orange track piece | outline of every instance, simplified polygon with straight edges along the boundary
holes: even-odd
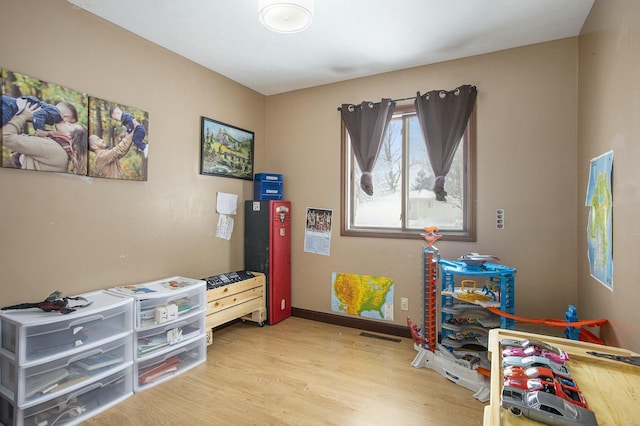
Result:
[[[589,331],[585,329],[581,329],[579,334],[578,336],[580,341],[582,341],[590,343],[594,343],[602,345],[604,345],[604,341],[602,340],[594,334]]]
[[[487,310],[501,316],[512,319],[516,321],[527,323],[542,324],[547,326],[561,328],[572,327],[581,329],[578,337],[580,341],[582,341],[604,345],[604,341],[602,340],[594,334],[583,328],[584,327],[588,327],[601,326],[607,323],[607,319],[586,320],[573,322],[564,321],[559,319],[529,318],[521,317],[509,314],[493,307],[487,307]]]
[[[552,327],[560,327],[558,328],[570,327],[581,328],[586,326],[591,327],[603,325],[609,321],[606,319],[586,320],[573,322],[569,322],[558,319],[534,318],[529,318],[512,315],[493,307],[487,307],[487,309],[495,314],[521,322],[539,324],[543,324]]]
[[[490,377],[491,375],[491,370],[483,367],[477,367],[476,369],[477,373],[485,376]]]

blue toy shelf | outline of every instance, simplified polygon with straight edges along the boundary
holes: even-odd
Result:
[[[493,263],[485,263],[480,266],[471,266],[461,261],[440,260],[441,276],[441,289],[442,293],[441,300],[442,306],[449,306],[456,302],[461,302],[465,293],[469,295],[470,291],[460,286],[461,281],[469,279],[478,278],[486,279],[486,283],[480,291],[484,291],[487,296],[493,300],[476,301],[471,303],[485,307],[492,306],[510,314],[514,314],[515,302],[515,268]],[[500,328],[514,330],[515,320],[504,317],[500,317]],[[441,311],[441,325],[450,320],[456,315]],[[449,329],[441,328],[441,340],[453,332]]]

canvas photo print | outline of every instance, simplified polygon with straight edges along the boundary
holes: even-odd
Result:
[[[149,154],[148,124],[149,120],[148,113],[138,108],[117,103],[91,96],[89,102],[88,175],[94,177],[143,181],[147,181],[147,169]]]
[[[77,174],[87,175],[88,142],[87,117],[88,99],[86,94],[60,85],[5,69],[0,69],[2,92],[2,138],[0,142],[2,149],[1,167],[7,168]]]

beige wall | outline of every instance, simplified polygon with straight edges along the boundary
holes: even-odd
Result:
[[[365,78],[268,97],[266,125],[266,164],[270,170],[285,173],[284,196],[293,201],[293,306],[318,311],[331,312],[331,273],[336,272],[389,276],[395,280],[395,323],[405,324],[407,314],[419,321],[421,311],[422,239],[404,240],[340,237],[337,219],[333,231],[330,257],[303,252],[303,230],[306,207],[331,208],[339,218],[340,200],[340,117],[336,106],[384,97],[403,98],[434,89],[452,89],[466,82],[477,86],[478,150],[478,243],[441,242],[437,244],[444,258],[454,259],[469,251],[497,255],[506,264],[516,267],[516,312],[521,315],[564,318],[568,303],[577,304],[576,283],[576,212],[577,98],[577,38],[563,40]],[[495,210],[505,208],[506,228],[500,231],[495,228]],[[409,297],[409,312],[400,311],[400,297]]]
[[[640,353],[640,305],[638,248],[640,244],[640,179],[638,171],[640,160],[640,59],[638,47],[640,43],[640,3],[634,0],[597,0],[582,31],[579,52],[579,100],[578,201],[578,279],[579,303],[584,318],[608,318],[611,325],[602,329],[602,334],[609,344],[626,347]],[[613,292],[607,289],[590,276],[587,258],[582,254],[587,252],[585,233],[589,209],[583,205],[589,174],[589,160],[610,150],[614,150],[613,181],[613,235],[614,277]]]
[[[205,116],[255,131],[257,168],[263,167],[265,97],[81,10],[64,1],[2,1],[3,22],[0,28],[0,67],[84,91],[90,95],[141,108],[149,113],[149,166],[147,183],[73,177],[61,174],[0,169],[0,260],[0,305],[42,299],[57,288],[67,295],[128,283],[133,283],[177,275],[199,277],[243,268],[243,220],[240,214],[231,241],[215,238],[215,198],[218,191],[237,193],[243,199],[252,197],[252,183],[248,181],[199,175],[200,116]]]
[[[243,268],[242,215],[236,216],[236,231],[230,242],[215,237],[215,194],[219,191],[239,193],[241,200],[252,198],[251,182],[198,175],[200,115],[208,116],[256,132],[256,170],[285,173],[285,197],[293,201],[293,306],[330,313],[331,272],[383,275],[396,279],[396,324],[405,324],[405,314],[420,319],[422,241],[341,237],[336,221],[329,257],[303,252],[305,207],[331,208],[340,217],[339,116],[336,108],[340,103],[412,96],[417,90],[450,89],[467,82],[478,86],[478,241],[474,243],[439,242],[438,246],[444,258],[453,259],[470,250],[497,255],[504,263],[516,267],[516,312],[525,316],[563,317],[568,304],[578,304],[580,318],[609,317],[614,325],[602,332],[616,344],[633,348],[639,318],[635,308],[639,297],[632,290],[635,246],[638,233],[638,182],[633,176],[633,160],[638,160],[637,135],[638,95],[637,56],[632,48],[638,37],[639,6],[631,0],[616,0],[610,9],[597,0],[580,43],[580,75],[578,71],[578,37],[268,97],[260,95],[74,7],[65,1],[3,1],[3,16],[11,16],[0,27],[0,66],[149,111],[150,147],[148,182],[121,182],[54,174],[0,169],[0,256],[1,262],[0,305],[41,298],[56,288],[70,294],[177,274],[196,277]],[[587,212],[583,205],[589,158],[615,148],[615,222],[626,230],[616,234],[615,292],[610,293],[588,276],[584,232]],[[506,229],[495,230],[495,209],[505,208]],[[399,311],[400,296],[410,298],[410,311]],[[620,103],[610,95],[624,91],[633,95]],[[25,31],[25,20],[39,31]],[[578,104],[578,74],[582,85]]]

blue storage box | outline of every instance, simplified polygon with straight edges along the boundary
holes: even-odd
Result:
[[[267,173],[256,173],[254,176],[254,200],[283,200],[283,174]]]
[[[283,195],[282,186],[282,182],[268,182],[254,181],[254,200],[281,200]]]
[[[283,175],[281,174],[269,173],[256,173],[254,176],[254,181],[257,182],[278,182],[282,183],[283,181]]]

